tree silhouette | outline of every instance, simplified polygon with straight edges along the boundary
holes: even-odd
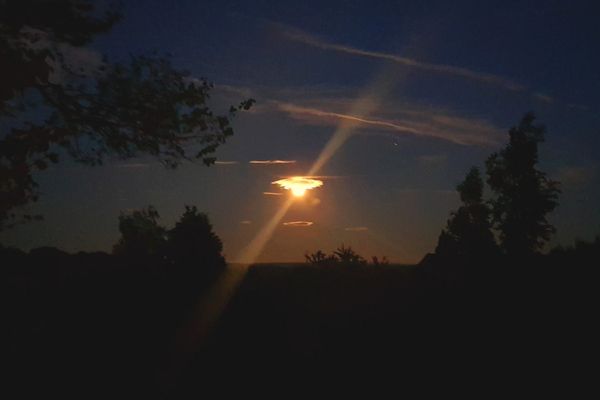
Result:
[[[225,264],[225,260],[222,254],[223,246],[221,240],[214,232],[207,215],[199,212],[195,206],[185,206],[185,211],[173,229],[169,230],[167,234],[167,240],[166,255],[169,261],[179,265],[200,266],[207,270],[222,268]]]
[[[496,253],[497,248],[491,228],[489,208],[483,199],[484,184],[478,168],[472,167],[464,179],[456,188],[463,204],[457,211],[452,213],[446,227],[439,236],[436,254],[447,257],[459,257],[466,260],[481,260]]]
[[[119,230],[122,236],[113,248],[113,254],[131,259],[137,259],[142,260],[154,257],[158,257],[162,253],[166,243],[166,229],[158,224],[159,214],[154,207],[148,206],[147,208],[140,210],[133,211],[127,214],[121,214],[119,217]]]
[[[500,244],[505,253],[512,257],[517,257],[531,255],[539,251],[556,229],[547,221],[546,215],[558,206],[559,183],[546,177],[545,173],[535,168],[538,161],[538,144],[544,141],[545,126],[541,125],[534,125],[535,115],[530,112],[523,117],[518,126],[511,128],[509,132],[510,139],[508,145],[498,153],[492,154],[486,161],[488,181],[494,196],[491,201],[493,221],[500,234]]]
[[[78,162],[97,166],[110,154],[125,158],[147,153],[158,158],[166,167],[175,167],[183,160],[200,160],[208,166],[216,160],[211,155],[233,132],[230,121],[239,109],[247,110],[255,100],[245,100],[224,115],[215,114],[207,104],[212,86],[207,80],[192,78],[188,73],[173,68],[167,58],[155,56],[132,56],[129,64],[112,63],[105,57],[86,47],[98,34],[109,31],[122,15],[119,9],[111,7],[101,16],[91,0],[42,1],[22,0],[0,2],[0,111],[0,188],[0,228],[10,226],[16,221],[15,208],[38,200],[37,185],[32,175],[59,161],[59,155],[66,153]]]

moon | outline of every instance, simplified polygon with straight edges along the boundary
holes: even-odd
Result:
[[[291,177],[282,179],[272,182],[272,184],[278,185],[285,190],[289,190],[294,197],[302,197],[310,190],[323,186],[323,182],[320,180],[307,177],[299,176],[295,176]]]

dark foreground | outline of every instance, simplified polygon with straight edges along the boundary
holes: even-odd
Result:
[[[131,265],[102,254],[68,256],[48,251],[26,257],[6,256],[3,263],[3,329],[7,334],[3,340],[3,363],[7,368],[5,391],[16,390],[20,397],[57,394],[89,398],[171,398],[183,395],[200,396],[216,386],[223,395],[241,389],[233,383],[248,378],[258,387],[281,377],[294,377],[302,386],[339,372],[358,377],[377,371],[387,371],[399,382],[408,382],[415,377],[437,383],[440,378],[461,377],[458,382],[493,378],[505,382],[532,382],[535,375],[564,377],[595,357],[597,281],[594,264],[581,259],[569,266],[562,260],[539,259],[532,265],[481,265],[477,273],[448,273],[454,267],[441,265],[360,267],[256,266],[243,271],[222,312],[206,310],[206,298],[220,277],[170,265]],[[218,313],[210,327],[196,326],[207,321],[200,313]]]

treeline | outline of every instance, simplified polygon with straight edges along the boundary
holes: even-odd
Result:
[[[70,258],[98,259],[107,264],[145,265],[160,264],[166,266],[191,267],[204,274],[214,274],[225,268],[225,259],[222,253],[223,247],[221,239],[215,233],[207,215],[198,211],[196,207],[186,205],[185,210],[173,227],[169,229],[159,223],[160,216],[157,210],[152,206],[124,213],[119,216],[119,225],[120,237],[113,247],[112,255],[101,252],[88,253],[82,252],[72,255],[55,248],[45,247],[34,249],[28,254],[17,249],[0,246],[0,252],[7,268],[28,259],[42,267],[57,266],[48,264],[64,264]]]
[[[222,270],[225,266],[225,260],[222,254],[223,247],[222,242],[215,233],[207,215],[198,211],[195,206],[185,206],[185,211],[171,230],[159,224],[159,213],[154,207],[150,206],[143,209],[121,214],[119,218],[119,229],[121,236],[113,248],[113,255],[135,262],[146,262],[151,259],[173,265],[186,266],[196,266],[206,272]]]
[[[473,167],[457,188],[462,204],[451,216],[440,235],[435,252],[442,257],[457,258],[480,261],[500,255],[516,260],[526,258],[539,253],[555,231],[555,227],[548,222],[547,215],[558,206],[559,182],[549,179],[546,174],[537,168],[538,160],[538,145],[544,141],[545,126],[534,123],[536,117],[531,113],[527,113],[517,126],[512,127],[509,132],[509,143],[499,152],[491,154],[486,161],[486,181],[491,195],[489,199],[484,199],[485,185],[478,168]]]
[[[161,226],[158,212],[152,207],[122,214],[119,218],[120,238],[114,247],[113,254],[101,252],[70,254],[52,247],[37,248],[28,252],[0,246],[0,280],[3,294],[10,300],[2,316],[4,358],[11,371],[9,378],[26,393],[33,391],[71,390],[94,395],[109,393],[119,387],[131,388],[133,394],[151,398],[156,390],[162,370],[172,353],[177,334],[191,314],[200,297],[213,283],[225,266],[221,241],[214,232],[207,216],[188,206],[172,228]]]
[[[543,142],[546,129],[544,125],[535,123],[535,116],[531,112],[525,114],[517,125],[509,129],[509,143],[500,151],[490,155],[485,162],[485,177],[477,167],[471,167],[464,179],[456,188],[461,200],[460,208],[452,212],[445,226],[441,231],[434,253],[426,256],[421,263],[432,274],[452,279],[474,277],[498,267],[509,265],[520,265],[529,266],[570,261],[584,263],[591,259],[598,259],[598,238],[593,242],[577,241],[573,247],[558,247],[545,252],[548,242],[557,229],[548,221],[548,215],[559,206],[560,183],[547,177],[546,173],[538,169],[539,155],[538,147]],[[367,260],[350,248],[343,245],[328,255],[321,250],[304,255],[309,264],[323,266],[339,265],[354,266],[368,265]],[[388,264],[387,258],[380,259],[373,257],[373,265]]]
[[[464,180],[456,186],[462,205],[453,212],[441,232],[434,253],[425,257],[422,264],[431,275],[448,281],[480,283],[487,278],[495,279],[508,273],[518,275],[517,281],[527,275],[530,285],[553,267],[556,279],[564,267],[581,267],[600,260],[600,250],[598,238],[593,242],[577,241],[573,247],[548,249],[548,243],[556,229],[548,220],[548,215],[559,206],[560,183],[547,177],[546,173],[538,169],[539,156],[538,147],[544,140],[545,126],[535,123],[534,113],[527,113],[518,124],[509,130],[509,142],[502,150],[489,156],[485,163],[485,179],[477,167],[471,167]]]
[[[365,258],[357,253],[349,246],[343,244],[329,254],[324,253],[321,249],[313,253],[305,253],[305,259],[308,264],[319,266],[346,266],[350,267],[355,266],[364,266],[370,263]],[[389,261],[386,256],[381,257],[373,256],[371,259],[371,264],[375,266],[389,265]]]

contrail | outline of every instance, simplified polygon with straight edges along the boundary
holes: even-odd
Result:
[[[410,58],[388,53],[366,50],[344,45],[328,42],[317,38],[307,33],[295,29],[283,28],[283,34],[290,39],[311,46],[325,50],[330,50],[353,55],[365,57],[385,60],[408,67],[436,73],[450,75],[494,85],[500,86],[512,91],[521,91],[526,89],[524,86],[511,80],[494,74],[476,71],[466,68],[443,64],[429,63]]]

